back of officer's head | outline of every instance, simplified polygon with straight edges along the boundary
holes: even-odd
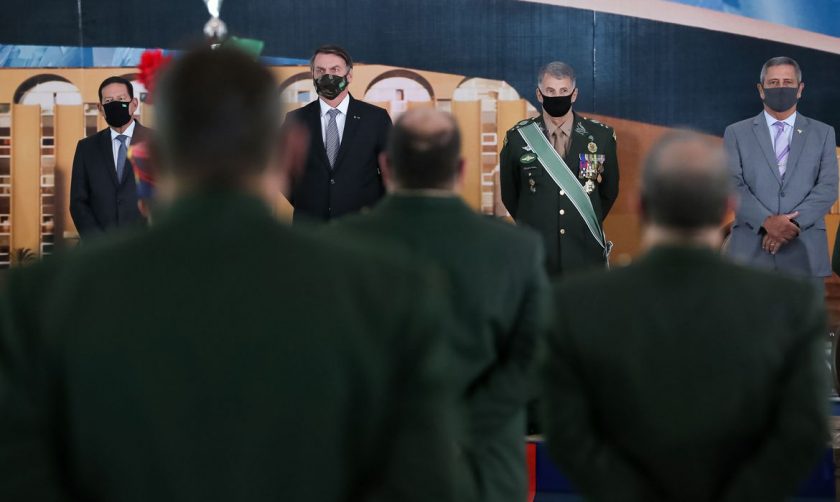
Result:
[[[452,189],[461,172],[461,159],[460,155],[461,141],[459,129],[454,119],[450,114],[432,109],[417,109],[405,113],[397,121],[391,132],[387,150],[387,155],[391,172],[392,181],[396,188],[412,190],[425,189]]]
[[[643,213],[647,222],[662,227],[685,232],[720,226],[728,209],[732,194],[730,175],[726,165],[725,155],[720,145],[697,133],[689,131],[675,131],[664,136],[653,146],[646,160],[642,176],[641,196]]]
[[[219,49],[201,48],[178,57],[164,72],[156,90],[156,112],[159,152],[162,172],[195,188],[230,187],[240,185],[248,178],[259,174],[266,168],[277,140],[281,116],[276,84],[270,72],[251,57],[236,49]]]

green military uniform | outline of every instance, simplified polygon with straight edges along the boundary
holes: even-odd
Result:
[[[413,256],[420,262],[430,261],[441,267],[451,286],[449,299],[464,329],[449,340],[455,360],[451,368],[452,387],[461,395],[466,414],[466,430],[460,442],[469,474],[464,476],[464,485],[472,485],[476,492],[458,499],[486,502],[507,502],[524,501],[528,489],[524,461],[524,405],[529,395],[530,377],[536,341],[547,328],[547,279],[544,271],[542,246],[536,233],[474,213],[459,197],[408,195],[389,195],[368,214],[353,216],[336,223],[329,231],[337,235],[364,235],[398,248],[396,252]]]
[[[180,201],[148,231],[89,246],[74,256],[49,261],[12,273],[2,305],[0,351],[0,501],[70,500],[242,501],[449,500],[454,443],[444,346],[439,343],[451,317],[431,271],[343,243],[334,243],[276,223],[264,203],[241,195],[215,194]]]
[[[560,190],[541,164],[539,158],[528,146],[517,129],[534,122],[547,135],[544,119],[542,115],[521,122],[507,132],[500,158],[501,193],[503,202],[516,222],[535,229],[542,235],[546,250],[548,272],[554,277],[583,269],[602,267],[606,264],[605,252],[595,239],[582,218],[563,190]],[[619,175],[615,136],[611,128],[599,122],[582,117],[575,113],[573,117],[571,139],[567,153],[563,159],[576,178],[580,174],[580,154],[603,155],[603,172],[595,183],[596,188],[589,196],[600,223],[605,219],[618,195]]]
[[[827,372],[825,368],[825,310],[810,284],[733,265],[708,249],[661,246],[626,268],[568,279],[557,287],[555,301],[557,326],[549,341],[546,361],[542,365],[546,408],[543,422],[550,452],[588,501],[762,502],[781,501],[792,494],[828,444],[827,403]]]

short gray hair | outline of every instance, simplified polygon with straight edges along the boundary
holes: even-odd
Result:
[[[802,82],[802,73],[799,64],[792,58],[784,56],[780,56],[778,57],[774,57],[765,62],[760,73],[760,83],[763,84],[767,71],[770,67],[786,65],[793,66],[796,72],[798,82]]]
[[[569,78],[573,86],[576,86],[576,78],[574,69],[569,65],[560,61],[553,61],[541,67],[538,73],[537,86],[540,86],[546,73],[558,79]]]

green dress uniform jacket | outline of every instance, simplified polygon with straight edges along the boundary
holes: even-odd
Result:
[[[534,121],[547,136],[544,120],[541,116],[522,121],[506,133],[505,143],[500,156],[500,180],[502,201],[511,215],[518,224],[533,228],[542,235],[545,244],[547,268],[550,275],[558,276],[581,270],[606,266],[605,252],[595,239],[564,191],[560,190],[534,154],[529,149],[517,129]],[[590,197],[597,217],[602,224],[619,194],[619,173],[615,135],[611,128],[599,122],[585,118],[575,113],[568,153],[563,160],[577,178],[580,170],[580,154],[596,154],[605,156],[601,177]]]
[[[825,311],[811,284],[731,264],[710,250],[661,246],[627,268],[565,280],[556,290],[557,327],[549,338],[547,357],[541,365],[545,407],[544,424],[550,453],[585,497],[591,501],[756,502],[781,501],[792,494],[828,445]]]
[[[13,271],[0,308],[0,498],[3,502],[74,500],[97,501],[426,501],[450,498],[454,441],[444,344],[439,343],[452,318],[433,273],[350,244],[335,243],[277,223],[261,200],[233,194],[212,194],[180,201],[146,233],[128,234],[88,246],[74,255]]]
[[[448,298],[463,329],[448,341],[454,360],[450,373],[451,384],[462,399],[465,429],[460,442],[462,464],[470,472],[462,475],[462,486],[472,486],[459,499],[486,502],[513,502],[526,500],[527,484],[524,456],[525,404],[530,394],[537,338],[544,336],[547,329],[548,286],[539,236],[532,232],[474,212],[460,198],[398,194],[388,196],[367,214],[352,216],[336,223],[331,232],[352,237],[367,236],[421,262],[430,261],[441,268],[450,285]]]

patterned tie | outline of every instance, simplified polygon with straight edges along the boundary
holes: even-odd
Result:
[[[774,138],[774,148],[778,167],[781,176],[784,176],[786,169],[786,160],[791,147],[783,136],[785,127],[785,123],[781,121],[778,121],[773,124],[776,128],[776,132]]]
[[[120,143],[118,151],[116,165],[116,170],[118,182],[122,182],[123,177],[124,173],[127,154],[127,147],[125,142],[128,138],[128,136],[120,134],[116,138]]]
[[[335,168],[335,163],[339,148],[339,137],[336,117],[340,112],[336,109],[332,109],[327,112],[329,116],[329,121],[326,130],[326,151],[331,168]]]

